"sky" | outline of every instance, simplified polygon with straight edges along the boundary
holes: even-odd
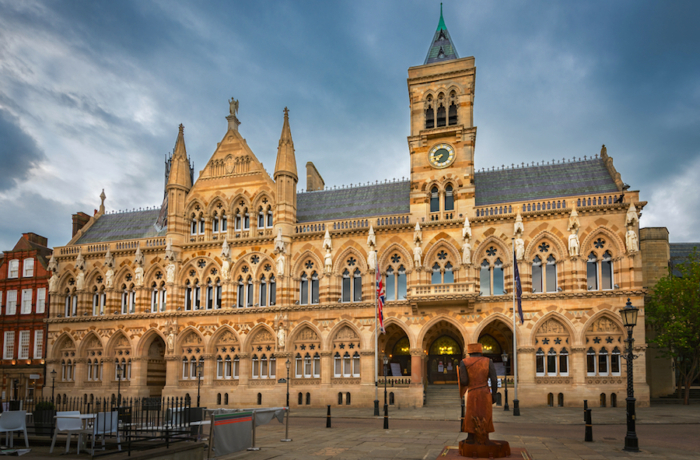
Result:
[[[409,170],[407,68],[423,64],[440,16],[438,1],[191,1],[32,1],[0,0],[0,250],[10,250],[24,231],[48,236],[50,246],[64,246],[71,238],[71,214],[82,211],[91,215],[100,205],[99,193],[105,189],[107,211],[158,206],[163,198],[165,156],[172,151],[180,123],[184,124],[187,149],[198,174],[227,130],[228,98],[239,99],[240,132],[269,173],[273,170],[284,110],[288,106],[299,172],[312,160],[329,186],[406,177]],[[605,143],[623,180],[649,204],[644,208],[640,226],[667,226],[672,242],[700,241],[700,26],[700,1],[601,1],[572,2],[444,0],[444,19],[460,57],[476,57],[474,122],[478,129],[475,159],[478,168],[596,155]],[[298,188],[306,187],[303,174]]]

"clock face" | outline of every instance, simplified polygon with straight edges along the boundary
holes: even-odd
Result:
[[[452,164],[455,158],[455,152],[453,147],[448,144],[443,143],[433,146],[429,152],[429,160],[431,165],[436,168],[445,168]]]

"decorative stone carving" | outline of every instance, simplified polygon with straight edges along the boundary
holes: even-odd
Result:
[[[171,261],[175,260],[175,254],[172,248],[172,239],[168,239],[168,241],[166,245],[165,254],[165,259]]]
[[[417,221],[416,226],[414,232],[414,242],[418,242],[422,241],[422,232],[419,224]]]
[[[422,249],[420,245],[420,239],[415,240],[415,246],[413,250],[414,267],[419,270],[422,266],[421,260],[422,258],[422,253],[423,255]]]
[[[58,277],[54,271],[49,281],[49,292],[52,293],[56,293],[58,288]]]
[[[618,332],[618,328],[616,324],[611,320],[603,317],[594,322],[589,328],[589,332]]]
[[[520,212],[519,210],[515,220],[514,229],[514,234],[517,238],[517,236],[522,236],[524,233],[524,226]]]
[[[369,234],[368,235],[367,244],[370,249],[375,247],[376,245],[376,239],[372,224],[371,226],[370,224]]]
[[[167,283],[173,283],[175,282],[176,272],[176,268],[175,264],[171,262],[167,265],[166,270],[166,279]]]
[[[324,269],[326,274],[329,275],[332,273],[332,259],[331,250],[330,248],[326,248],[326,253],[324,257]]]
[[[254,343],[257,342],[272,342],[275,340],[270,332],[266,330],[260,330],[262,331],[258,332],[253,341]]]
[[[79,292],[80,291],[84,290],[85,286],[85,273],[82,271],[80,271],[77,276],[76,279],[76,288]]]
[[[222,264],[221,275],[224,280],[228,280],[230,276],[230,249],[226,239],[224,237],[224,243],[223,241],[221,256],[222,260]]]
[[[579,256],[580,246],[578,235],[578,228],[574,228],[568,238],[568,244],[569,254],[571,257],[575,257]]]
[[[332,250],[332,244],[330,234],[328,229],[327,228],[325,233],[322,248],[328,250]]]
[[[337,333],[336,338],[338,340],[352,340],[357,338],[357,334],[349,327],[345,326]]]
[[[233,98],[232,97],[229,101],[230,109],[230,115],[235,117],[239,109],[239,101]]]
[[[285,346],[286,338],[286,331],[283,326],[278,327],[277,336],[277,340],[278,348],[282,350]]]
[[[85,263],[84,259],[82,255],[82,250],[83,249],[79,248],[79,253],[75,263],[75,269],[82,271],[85,267]]]
[[[470,224],[469,220],[467,216],[465,216],[465,220],[463,229],[462,230],[463,239],[471,239],[472,235]]]
[[[578,218],[578,214],[576,208],[574,207],[570,215],[568,223],[567,230],[572,232],[579,229],[580,227],[580,223]]]
[[[134,270],[134,274],[135,286],[139,287],[143,286],[144,282],[144,267],[143,269],[144,262],[144,258],[143,254],[140,249],[140,246],[138,246],[136,251],[134,260],[136,267]]]
[[[638,239],[636,233],[631,226],[629,226],[626,235],[626,244],[628,253],[632,254],[638,252]]]
[[[277,253],[284,253],[285,251],[285,246],[284,242],[282,238],[282,230],[278,228],[278,233],[276,238],[275,241],[274,252]]]
[[[50,260],[48,264],[47,269],[52,272],[55,273],[58,271],[58,264],[52,252],[52,254]]]
[[[631,202],[626,215],[626,226],[628,227],[636,225],[639,223],[638,215],[635,207],[633,203],[632,204]]]
[[[369,271],[372,272],[376,270],[377,264],[377,252],[374,250],[370,250],[368,254],[368,257],[367,262]]]
[[[315,341],[319,340],[318,335],[311,329],[307,327],[306,326],[299,334],[297,338],[298,340],[305,341]]]
[[[515,246],[516,260],[521,261],[524,259],[525,247],[524,242],[520,236],[519,234],[518,236],[515,240]]]
[[[566,330],[562,324],[558,321],[554,319],[550,319],[541,325],[538,331],[538,334],[567,334]]]
[[[279,253],[279,254],[276,260],[276,265],[277,273],[279,277],[283,277],[284,276],[284,272],[285,258],[284,253]]]
[[[465,265],[470,265],[471,263],[471,245],[469,241],[469,238],[465,238],[464,243],[462,247],[462,264]]]

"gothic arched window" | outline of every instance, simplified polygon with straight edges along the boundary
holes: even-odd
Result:
[[[438,189],[435,185],[431,190],[430,195],[430,212],[439,212],[439,193]]]
[[[490,265],[488,261],[484,259],[481,265],[480,272],[480,291],[483,296],[491,296],[491,279],[490,281],[491,274]]]
[[[542,269],[542,262],[539,256],[535,256],[532,265],[532,293],[541,293],[542,291],[543,278]]]
[[[454,202],[453,189],[452,185],[447,185],[445,188],[445,211],[450,211],[454,210]]]

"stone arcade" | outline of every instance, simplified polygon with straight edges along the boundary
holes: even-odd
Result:
[[[285,108],[274,174],[270,177],[239,131],[238,102],[232,98],[224,136],[195,181],[186,150],[184,128],[180,126],[173,154],[167,163],[165,195],[161,209],[106,214],[104,203],[66,246],[55,249],[48,337],[48,371],[57,370],[56,393],[62,396],[101,397],[117,394],[117,363],[121,367],[123,396],[196,396],[198,363],[202,363],[202,406],[283,405],[286,385],[276,382],[286,374],[285,361],[291,360],[291,404],[371,406],[374,399],[374,275],[379,269],[386,283],[385,334],[379,337],[379,352],[391,357],[394,403],[418,407],[437,385],[449,385],[457,396],[457,368],[467,343],[479,342],[502,374],[512,375],[512,282],[514,245],[523,283],[525,323],[517,329],[520,405],[581,405],[583,399],[612,406],[625,397],[625,371],[621,361],[623,330],[618,312],[628,299],[641,308],[635,352],[645,356],[641,256],[638,250],[639,192],[627,190],[604,145],[599,155],[475,172],[476,128],[473,123],[476,66],[474,57],[460,58],[441,17],[424,64],[408,69],[410,179],[327,190],[315,165],[307,164],[308,193],[297,193],[298,175],[289,111]],[[644,358],[635,361],[635,391],[640,405],[649,404]]]

